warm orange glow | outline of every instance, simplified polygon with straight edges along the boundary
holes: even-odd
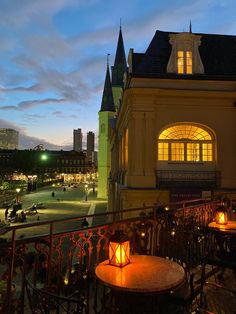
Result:
[[[178,74],[192,74],[193,71],[192,66],[192,51],[178,51],[177,62],[177,70]]]
[[[214,160],[213,155],[214,150],[212,141],[213,141],[212,137],[207,131],[202,128],[195,125],[188,124],[183,123],[169,127],[161,132],[158,138],[158,160],[163,161],[167,161],[200,162],[211,162]]]
[[[216,223],[219,224],[227,224],[228,221],[227,216],[227,212],[225,211],[217,211],[216,214]]]
[[[190,51],[186,51],[186,73],[188,74],[192,74],[192,52]]]
[[[164,142],[160,142],[158,145],[158,160],[168,160],[169,158],[169,144]]]
[[[171,160],[174,161],[184,161],[184,143],[171,143]]]
[[[122,267],[126,265],[130,262],[130,245],[129,241],[125,241],[127,242],[120,243],[114,242],[110,242],[109,247],[109,261],[111,265]]]
[[[178,72],[179,74],[183,74],[184,72],[184,52],[182,51],[178,51],[178,58],[177,62],[178,68]]]

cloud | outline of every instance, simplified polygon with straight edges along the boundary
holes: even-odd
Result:
[[[120,15],[122,19],[122,27],[126,54],[129,48],[133,48],[137,52],[145,52],[156,30],[177,31],[188,30],[190,18],[194,32],[229,32],[236,28],[235,18],[232,12],[233,0],[216,0],[177,1],[171,0],[167,3],[160,1],[150,1],[147,5],[141,1],[134,1],[120,0],[118,8],[116,0],[111,0],[107,3],[101,0],[1,0],[0,7],[0,61],[1,80],[0,93],[1,100],[0,104],[1,116],[8,120],[8,114],[16,120],[18,116],[20,126],[27,118],[28,133],[38,123],[45,131],[52,116],[54,125],[61,124],[63,118],[68,133],[71,123],[77,122],[76,127],[83,125],[94,115],[93,126],[96,122],[102,94],[106,68],[106,54],[111,53],[110,65],[113,64],[118,36]],[[217,19],[215,11],[220,8],[223,19]],[[44,113],[47,118],[44,125],[43,118]],[[75,19],[70,23],[69,17]],[[78,18],[73,18],[78,12]],[[63,137],[70,137],[63,133]],[[96,15],[96,20],[91,19]]]
[[[36,145],[41,144],[43,144],[45,149],[57,150],[61,149],[66,150],[71,150],[72,146],[67,143],[65,146],[62,146],[56,145],[45,140],[37,137],[30,136],[25,133],[25,129],[20,127],[17,125],[13,123],[3,119],[0,119],[0,128],[8,128],[13,129],[19,132],[19,149],[33,149]]]
[[[64,8],[71,6],[76,5],[76,0],[55,0],[51,1],[39,0],[20,0],[22,1],[14,0],[1,0],[0,25],[5,26],[11,25],[15,27],[21,27],[26,25],[34,19],[40,19],[52,16],[59,12]]]

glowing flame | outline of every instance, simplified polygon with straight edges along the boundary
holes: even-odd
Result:
[[[121,244],[119,243],[111,243],[110,245],[109,254],[111,262],[111,264],[119,266],[123,266],[129,263],[129,252],[130,250],[129,241],[128,241]]]
[[[223,211],[218,211],[216,215],[216,223],[221,224],[227,224],[227,213]]]

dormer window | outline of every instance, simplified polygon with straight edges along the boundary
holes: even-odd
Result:
[[[179,50],[177,56],[178,56],[177,65],[177,73],[180,74],[192,74],[192,51],[187,51]]]
[[[172,45],[172,49],[169,61],[167,67],[167,73],[185,74],[189,75],[198,73],[199,74],[203,74],[204,70],[198,48],[201,42],[200,40],[201,36],[190,33],[182,33],[178,34],[170,34],[170,44]]]

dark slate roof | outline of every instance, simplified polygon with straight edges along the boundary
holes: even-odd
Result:
[[[112,85],[117,85],[123,87],[123,76],[127,69],[127,64],[126,59],[124,46],[122,33],[121,28],[120,28],[118,40],[116,53],[114,65],[112,68]]]
[[[169,35],[177,33],[161,31],[157,30],[150,44],[145,53],[133,53],[132,75],[137,76],[152,77],[159,76],[179,78],[206,78],[217,79],[227,77],[227,79],[235,79],[236,75],[236,36],[207,34],[195,34],[197,35],[201,35],[201,44],[199,47],[199,51],[204,68],[205,74],[179,75],[171,73],[167,73],[167,66],[171,52],[171,46],[169,42]]]
[[[105,80],[103,93],[101,107],[100,112],[103,111],[110,111],[115,112],[114,100],[113,99],[112,87],[110,77],[109,67],[107,66],[106,76]]]

